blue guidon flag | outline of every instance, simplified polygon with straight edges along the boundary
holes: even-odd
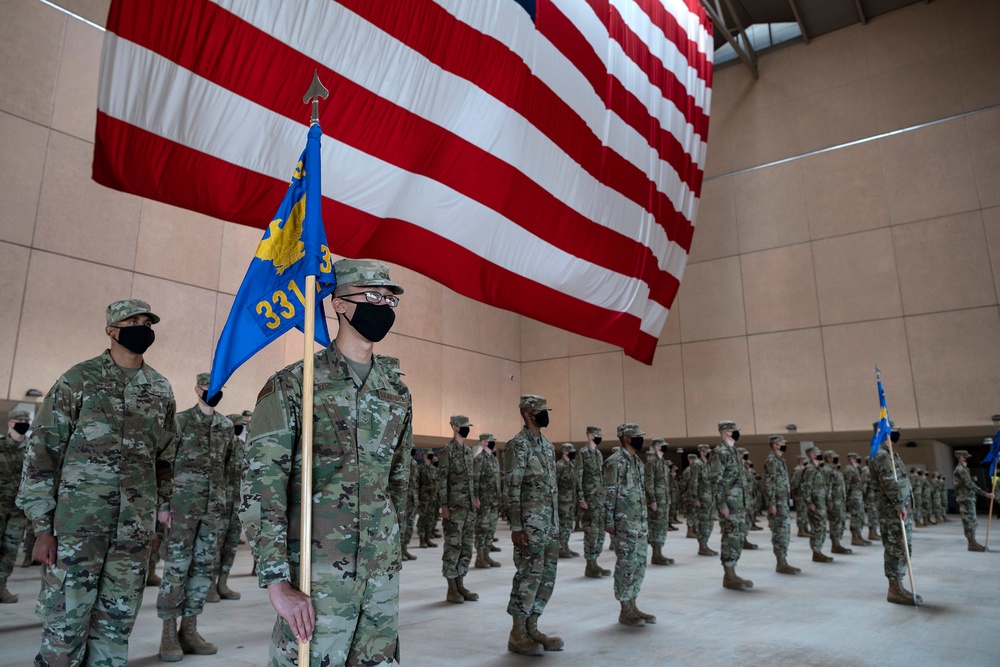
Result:
[[[294,327],[303,332],[305,309],[305,284],[307,275],[316,276],[316,310],[315,341],[326,347],[330,342],[323,306],[323,298],[333,293],[336,286],[333,269],[333,259],[327,244],[321,209],[321,129],[317,123],[309,128],[306,147],[296,164],[287,192],[258,246],[234,301],[214,354],[208,395],[214,395],[238,367],[271,342]]]
[[[877,382],[880,407],[880,413],[875,432],[871,441],[870,450],[870,459],[874,459],[882,442],[889,438],[891,433],[891,423],[888,414],[885,394],[880,377]]]

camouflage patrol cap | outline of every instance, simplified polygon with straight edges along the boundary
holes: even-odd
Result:
[[[375,355],[382,364],[397,375],[403,376],[406,374],[400,370],[400,361],[397,357],[385,355]]]
[[[817,447],[813,446],[808,448],[806,451],[806,455],[817,454],[817,455],[821,454],[821,450]]]
[[[455,426],[462,427],[471,427],[472,425],[468,417],[461,415],[452,415],[450,418],[450,424]]]
[[[693,462],[694,461],[698,458],[696,453],[689,453],[687,456],[689,461]]]
[[[237,413],[227,415],[228,418],[233,422],[234,426],[244,424],[244,421],[242,415]]]
[[[723,420],[718,423],[718,429],[720,432],[724,430],[738,430],[738,427],[734,421],[728,420]]]
[[[575,447],[571,443],[567,442],[562,444],[561,449],[564,451],[575,451]]]
[[[837,455],[835,451],[831,450],[827,450],[823,451],[823,457],[826,458],[835,458]]]
[[[698,452],[710,452],[711,450],[711,446],[705,443],[701,443],[697,447]]]
[[[401,295],[404,291],[402,287],[390,279],[388,265],[382,262],[370,259],[342,259],[334,263],[334,272],[337,286],[375,287],[380,286],[388,287],[394,295]]]
[[[125,320],[133,316],[143,314],[148,315],[153,325],[160,321],[160,317],[151,312],[149,304],[143,300],[135,299],[126,299],[113,302],[106,308],[106,320],[108,325]]]
[[[592,426],[588,426],[586,429],[586,434],[589,435],[602,436],[602,430],[600,427]]]
[[[199,373],[196,378],[196,382],[197,386],[208,386],[210,383],[210,373],[204,372],[206,373]]]
[[[847,454],[847,457],[850,459],[857,460],[855,461],[860,460],[860,456],[856,453],[852,452]]]
[[[965,450],[956,450],[954,454],[956,458],[963,457],[967,458],[971,458],[971,456],[969,452]]]
[[[618,437],[637,437],[647,435],[636,423],[625,423],[618,426],[617,431]]]
[[[660,446],[665,445],[668,443],[662,438],[654,438],[651,444],[656,447]]]
[[[481,433],[478,437],[478,441],[495,441],[495,436],[491,433]]]
[[[803,455],[799,455],[797,458],[798,462],[803,463],[801,462],[806,462],[808,459],[808,457]]]
[[[784,437],[780,435],[770,435],[769,438],[769,445],[777,444],[786,442]]]
[[[528,394],[520,395],[519,406],[519,410],[523,411],[530,410],[551,410],[552,408],[548,406],[544,397],[538,395]]]
[[[748,450],[742,447],[738,447],[737,450],[738,454],[742,455],[741,456],[749,454]]]
[[[8,417],[8,421],[31,421],[31,416],[29,412],[25,410],[21,409],[14,409],[9,412]]]

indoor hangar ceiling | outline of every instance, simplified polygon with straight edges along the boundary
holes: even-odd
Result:
[[[757,77],[756,51],[788,39],[789,30],[785,29],[785,38],[775,38],[770,26],[793,26],[793,36],[800,36],[807,44],[811,39],[857,23],[865,23],[872,18],[906,6],[930,0],[701,0],[715,26],[714,37],[716,51],[730,47]]]

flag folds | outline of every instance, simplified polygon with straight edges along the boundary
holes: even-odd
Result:
[[[321,209],[321,129],[317,123],[309,128],[306,147],[297,163],[285,196],[258,245],[231,309],[214,354],[208,396],[217,392],[236,369],[265,346],[292,328],[304,331],[306,276],[316,276],[316,312],[315,341],[328,346],[330,341],[323,308],[323,298],[333,293],[336,286],[333,270],[333,260],[327,244]]]
[[[880,414],[875,433],[871,441],[870,450],[870,459],[874,459],[882,442],[890,437],[891,429],[891,425],[888,414],[885,395],[881,379],[877,379],[877,383],[880,407]]]
[[[995,435],[994,435],[991,447],[986,457],[984,458],[983,463],[993,463],[992,469],[995,471],[997,466],[998,455],[1000,455],[1000,431],[999,429]]]
[[[102,61],[93,175],[98,183],[242,224],[263,226],[283,185],[285,156],[297,145],[303,111],[299,100],[315,69],[331,94],[320,114],[325,133],[323,209],[336,255],[377,258],[409,267],[468,297],[621,347],[631,356],[649,363],[684,273],[703,180],[712,85],[713,28],[698,0],[425,0],[374,2],[367,0],[170,0],[113,0]]]

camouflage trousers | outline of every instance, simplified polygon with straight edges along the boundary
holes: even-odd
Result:
[[[163,557],[167,538],[167,529],[165,525],[157,521],[155,532],[156,538],[154,543],[154,547],[150,552],[148,572],[154,572],[158,561]]]
[[[848,508],[850,516],[850,529],[852,533],[860,533],[865,525],[865,508],[863,500],[861,496],[857,496],[848,499]]]
[[[714,509],[711,505],[707,505],[703,502],[702,507],[695,507],[694,512],[696,516],[696,535],[699,543],[706,543],[710,538],[714,529],[714,519],[712,514]]]
[[[160,619],[169,619],[184,616],[196,616],[201,614],[212,578],[215,559],[218,531],[215,521],[207,517],[188,516],[180,512],[172,512],[173,524],[169,530],[164,557],[164,570],[157,600],[157,614]]]
[[[475,545],[477,550],[489,550],[492,546],[499,518],[499,507],[495,504],[482,503],[477,512],[476,519],[476,528]]]
[[[884,548],[884,568],[885,576],[891,580],[903,579],[907,574],[907,546],[912,555],[912,536],[913,522],[912,515],[908,514],[904,522],[900,521],[898,514],[894,511],[885,511],[880,508],[879,519],[881,527],[881,537]],[[905,530],[906,540],[903,539],[903,527],[901,523],[905,523]]]
[[[844,532],[845,522],[845,517],[844,506],[842,502],[836,502],[828,505],[828,512],[829,534],[832,540],[840,541]]]
[[[775,505],[776,511],[774,515],[767,513],[768,522],[772,535],[771,540],[773,552],[777,557],[786,559],[790,536],[790,514],[787,503],[780,502]]]
[[[378,575],[367,579],[344,579],[340,576],[314,574],[311,589],[316,618],[316,624],[310,644],[310,667],[370,666],[375,667],[399,664],[398,622],[399,602],[399,573]],[[298,643],[286,621],[279,616],[273,629],[270,646],[270,667],[298,667]],[[293,572],[293,580],[297,581],[299,573]]]
[[[450,518],[443,519],[443,537],[442,574],[447,579],[466,576],[472,556],[475,537],[476,509],[451,509]]]
[[[676,497],[672,497],[669,504],[668,519],[668,524],[674,524],[679,523],[678,515],[678,511],[679,501]]]
[[[810,534],[809,540],[812,551],[817,552],[821,552],[827,536],[827,506],[821,501],[814,510],[808,510]]]
[[[559,537],[560,545],[567,544],[572,532],[573,525],[576,515],[576,510],[578,503],[560,503],[558,506],[559,526],[560,524]]]
[[[647,545],[649,538],[645,531],[623,530],[616,529],[613,542],[613,546],[616,556],[616,562],[614,572],[614,594],[617,601],[624,602],[636,599],[644,579],[647,559]]]
[[[528,547],[514,547],[514,562],[516,569],[513,579],[507,613],[513,617],[525,618],[535,615],[541,615],[552,593],[556,577],[559,546],[556,531],[532,531],[528,530]]]
[[[127,663],[128,643],[143,596],[150,547],[148,543],[123,543],[109,538],[59,536],[57,543],[57,561],[54,567],[41,566],[41,587],[35,613],[42,624],[42,642],[34,665],[85,665],[99,667],[125,667]]]
[[[213,571],[213,578],[230,573],[238,547],[242,526],[237,512],[238,504],[234,502],[229,513],[220,518],[215,557],[215,563]]]
[[[728,519],[720,516],[720,529],[721,535],[720,558],[723,566],[734,567],[740,558],[745,540],[749,527],[749,518],[745,512],[731,509]]]
[[[914,505],[912,511],[914,522],[919,524],[924,522],[924,516],[922,504],[920,500],[914,499]]]
[[[662,507],[658,506],[657,510],[648,510],[648,544],[664,545],[668,529],[669,504]]]
[[[958,502],[964,533],[967,538],[974,538],[976,534],[978,522],[976,507],[976,497],[973,496],[964,500]]]
[[[808,533],[810,529],[810,523],[808,515],[807,504],[801,496],[794,499],[794,504],[796,515],[796,520],[797,528]]]
[[[4,584],[12,572],[21,540],[25,516],[17,507],[0,512],[0,587]]]
[[[866,497],[865,502],[865,512],[866,518],[869,528],[878,531],[880,522],[879,515],[874,497]]]
[[[600,555],[603,550],[605,541],[604,522],[604,517],[602,509],[591,505],[588,509],[582,510],[582,521],[584,536],[584,555],[587,560],[596,560]],[[594,501],[602,503],[602,501]]]
[[[428,507],[422,504],[417,524],[418,535],[426,539],[430,538],[437,524],[439,510],[436,506],[432,507]]]
[[[408,503],[402,518],[402,524],[400,528],[401,535],[400,537],[402,546],[407,547],[412,538],[416,516],[416,506],[412,503]]]

